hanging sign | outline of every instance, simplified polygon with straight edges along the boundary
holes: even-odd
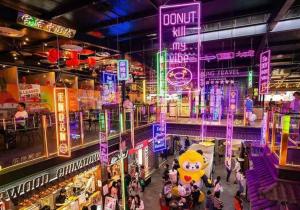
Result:
[[[68,93],[67,88],[55,88],[54,96],[55,102],[55,108],[56,128],[57,148],[57,150],[58,156],[65,157],[70,157],[71,155],[70,131],[69,120],[69,116],[68,97]]]
[[[287,134],[289,134],[290,130],[290,125],[291,117],[288,115],[284,115],[282,118],[282,133]]]
[[[156,54],[157,64],[156,68],[157,70],[157,95],[160,96],[164,97],[166,96],[167,88],[166,72],[167,70],[167,53],[164,49],[164,51],[159,52]]]
[[[116,74],[106,73],[104,72],[102,75],[103,90],[102,91],[102,98],[103,104],[106,104],[117,103],[117,76]]]
[[[118,76],[118,80],[122,81],[123,80],[125,81],[129,79],[129,71],[128,60],[118,60],[118,65],[117,70],[118,74],[117,74]]]
[[[174,5],[164,5],[159,8],[159,40],[160,52],[167,50],[167,79],[169,91],[184,90],[184,91],[190,88],[200,89],[199,78],[200,62],[199,64],[200,50],[200,19],[201,15],[200,8],[200,2],[195,3],[190,3]],[[180,38],[192,35],[199,36],[197,43],[189,43]]]
[[[99,115],[99,124],[100,132],[105,132],[106,128],[105,123],[105,113],[104,112],[100,112]]]
[[[51,33],[65,37],[69,38],[73,38],[75,36],[76,32],[76,30],[58,25],[38,18],[22,12],[18,12],[17,23],[21,24],[22,25],[40,30],[47,31],[45,32]]]
[[[237,112],[236,111],[237,101],[237,91],[235,89],[231,89],[229,93],[229,111],[233,113]]]
[[[268,51],[262,52],[260,55],[260,66],[259,83],[259,94],[265,95],[263,94],[268,94],[269,90],[270,71],[270,66],[271,52],[269,49]]]
[[[228,112],[227,116],[227,120],[226,137],[226,145],[225,158],[225,162],[227,159],[228,163],[227,164],[231,165],[232,151],[232,147],[233,131],[234,118],[234,114],[232,112]]]
[[[154,152],[158,152],[166,149],[167,148],[166,137],[166,128],[161,126],[161,124],[154,124],[153,127],[153,148]]]
[[[107,137],[105,132],[99,132],[100,149],[100,162],[103,164],[109,164],[108,151],[108,144]]]
[[[248,88],[252,88],[253,84],[253,70],[251,69],[249,69],[248,74]]]

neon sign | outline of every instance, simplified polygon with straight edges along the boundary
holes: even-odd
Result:
[[[57,148],[57,152],[58,156],[63,157],[70,157],[71,155],[70,133],[69,118],[68,97],[68,92],[66,88],[55,88],[55,96],[54,94],[55,102],[55,107],[56,127]]]
[[[196,43],[187,43],[178,39],[178,38],[187,36],[192,34],[196,34],[200,35],[200,18],[201,14],[200,9],[200,3],[186,3],[188,4],[183,4],[164,6],[159,7],[159,40],[160,52],[167,49],[167,61],[168,65],[167,68],[170,69],[168,73],[168,80],[169,90],[174,91],[188,87],[195,87],[200,89],[199,78],[200,65],[199,61],[200,53],[200,37]],[[184,80],[184,82],[178,80]],[[183,76],[188,76],[187,78]],[[176,72],[172,71],[176,70]]]
[[[215,60],[219,60],[217,61],[224,60],[231,60],[235,58],[243,58],[254,57],[255,53],[255,51],[253,50],[246,50],[248,51],[244,51],[232,52],[234,51],[228,52],[224,52],[218,53],[215,55],[206,55],[199,58],[199,60],[204,61],[211,62],[209,61]]]
[[[161,124],[153,124],[153,148],[154,152],[158,152],[166,149],[167,148],[166,137],[166,128],[161,126]]]
[[[40,30],[47,31],[45,32],[51,33],[69,38],[73,38],[75,36],[76,32],[76,30],[64,27],[38,18],[32,16],[28,14],[26,14],[22,12],[18,12],[17,23],[26,26]]]
[[[231,165],[232,151],[232,147],[233,131],[234,117],[234,113],[236,110],[237,92],[235,89],[230,88],[229,90],[228,109],[227,119],[226,136],[226,146],[225,157],[225,161],[227,161],[227,164]]]
[[[99,131],[100,147],[100,160],[102,164],[109,164],[108,151],[108,143],[106,133],[100,132]]]
[[[157,95],[159,96],[163,96],[165,97],[167,90],[166,74],[167,68],[167,60],[166,62],[167,57],[167,53],[164,49],[164,51],[159,52],[156,54],[157,64]]]
[[[125,80],[125,81],[129,79],[129,73],[128,60],[118,60],[118,66],[117,70],[118,74],[118,80],[123,81],[121,80]]]
[[[168,71],[167,75],[167,79],[168,83],[174,86],[179,87],[188,85],[191,81],[193,76],[191,71],[189,69],[182,67],[176,67]]]
[[[248,88],[252,88],[253,86],[253,71],[251,68],[248,72]]]
[[[268,51],[262,52],[260,55],[260,67],[259,84],[259,94],[263,94],[263,95],[268,93],[269,91],[270,70],[270,66],[271,52],[269,49]]]

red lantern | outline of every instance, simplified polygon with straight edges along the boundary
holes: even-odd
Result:
[[[58,50],[54,48],[53,48],[49,50],[48,53],[48,61],[52,63],[56,63],[60,56],[60,54]]]
[[[94,67],[96,65],[96,61],[95,58],[91,57],[88,57],[87,62],[89,67]]]

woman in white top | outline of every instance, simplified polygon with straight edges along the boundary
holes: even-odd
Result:
[[[133,201],[130,209],[133,210],[144,210],[144,202],[140,199],[139,195],[136,195],[134,198],[134,203]]]
[[[217,179],[214,180],[214,190],[213,191],[214,193],[219,192],[223,192],[223,187],[222,187],[220,182],[221,178],[222,177],[218,176]]]

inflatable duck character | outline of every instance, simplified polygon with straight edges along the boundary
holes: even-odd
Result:
[[[207,187],[208,187],[212,186],[206,175],[204,170],[207,166],[208,165],[205,160],[202,154],[203,154],[202,151],[187,150],[182,154],[179,157],[179,162],[180,168],[178,169],[179,175],[181,181],[183,185],[189,184],[193,181],[196,183],[200,183],[201,179],[202,179],[204,183]]]

